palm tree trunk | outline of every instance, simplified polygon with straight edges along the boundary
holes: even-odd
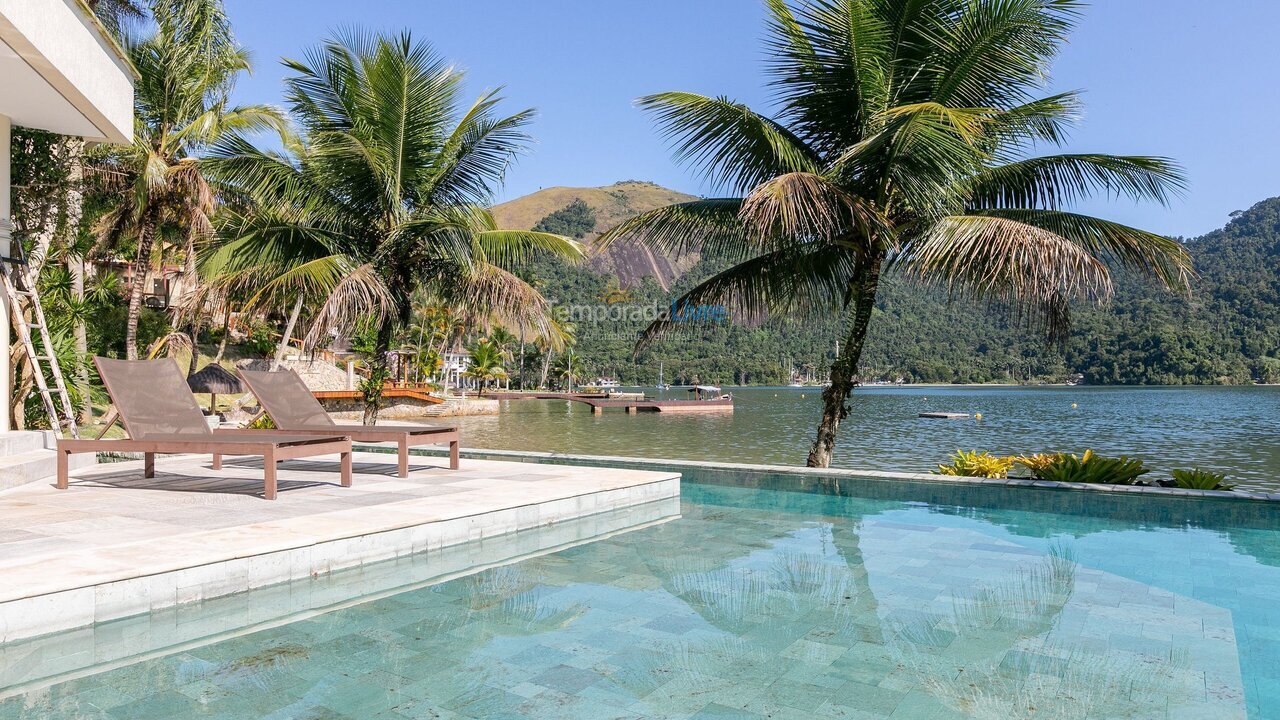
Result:
[[[79,361],[76,366],[73,381],[80,399],[77,421],[79,425],[85,425],[93,419],[93,403],[90,394],[90,381],[87,363],[89,352],[87,340],[87,324],[82,314],[77,313],[73,326],[73,335],[74,351]],[[69,257],[67,262],[72,281],[72,296],[79,304],[85,300],[84,281],[84,260],[79,257]]]
[[[200,354],[199,347],[200,317],[198,313],[192,321],[190,337],[191,339],[191,355],[187,371],[188,377],[197,371]]]
[[[216,356],[213,360],[214,363],[220,362],[223,358],[228,344],[228,339],[230,335],[230,327],[231,305],[229,300],[224,301],[224,313],[222,327],[223,333]]]
[[[539,388],[546,388],[548,379],[549,367],[551,359],[551,351],[548,350],[544,357]]]
[[[126,331],[126,360],[138,360],[137,332],[147,273],[149,269],[155,233],[155,216],[149,210],[144,217],[139,233],[137,250],[131,282]]]
[[[850,319],[847,336],[844,341],[841,353],[831,366],[830,377],[831,384],[823,391],[823,413],[818,429],[816,438],[807,458],[807,466],[822,468],[829,467],[839,426],[849,413],[847,402],[857,384],[857,372],[878,289],[882,258],[874,257],[856,276],[851,286]]]
[[[521,328],[519,356],[519,390],[523,391],[525,388],[525,379],[524,375],[525,367],[525,332],[523,328]]]
[[[365,426],[376,426],[381,404],[384,384],[387,378],[388,365],[387,358],[393,334],[394,318],[389,315],[382,320],[378,333],[374,354],[370,361],[369,377],[364,380],[362,389],[365,402],[365,406],[362,421]]]
[[[286,353],[303,305],[304,297],[300,294],[295,303],[292,309],[271,366],[272,371],[277,370],[283,360]]]

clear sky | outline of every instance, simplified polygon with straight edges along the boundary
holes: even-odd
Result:
[[[765,112],[769,108],[762,63],[762,2],[755,0],[225,0],[240,39],[254,53],[256,74],[240,83],[236,97],[241,102],[279,102],[284,71],[277,59],[297,55],[341,27],[356,26],[377,30],[411,29],[468,72],[469,93],[504,85],[508,111],[536,107],[540,115],[531,130],[538,141],[510,172],[500,200],[555,185],[598,186],[625,179],[647,180],[695,194],[716,194],[674,163],[648,118],[632,105],[636,96],[664,90],[685,90],[732,97]],[[1068,150],[1167,155],[1184,164],[1190,179],[1189,192],[1169,208],[1100,201],[1083,209],[1162,233],[1191,237],[1223,225],[1231,212],[1280,193],[1280,55],[1274,41],[1280,22],[1280,0],[1098,0],[1087,12],[1054,70],[1053,89],[1084,89],[1086,112]]]

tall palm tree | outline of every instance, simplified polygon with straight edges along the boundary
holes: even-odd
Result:
[[[155,260],[163,236],[184,247],[187,265],[191,267],[196,242],[211,233],[214,195],[208,186],[198,154],[227,132],[238,130],[282,129],[282,119],[275,109],[257,105],[233,107],[228,102],[237,76],[249,70],[248,54],[236,43],[220,0],[156,0],[151,6],[154,31],[144,38],[126,40],[126,52],[140,74],[135,87],[135,127],[133,145],[106,153],[99,171],[117,181],[119,203],[103,216],[98,226],[100,250],[114,250],[131,243],[136,247],[129,294],[125,352],[130,360],[138,358],[137,329],[147,272]]]
[[[460,104],[462,73],[410,35],[373,35],[346,33],[285,64],[294,72],[286,81],[286,98],[301,134],[280,152],[258,148],[241,136],[221,140],[211,156],[234,212],[222,253],[230,268],[258,263],[279,264],[281,282],[301,279],[332,290],[314,315],[312,334],[375,315],[378,331],[366,391],[365,423],[376,423],[388,356],[396,329],[409,325],[415,294],[447,306],[483,309],[511,326],[545,325],[549,312],[545,299],[504,267],[539,251],[578,259],[582,248],[575,241],[549,233],[498,230],[487,207],[510,162],[529,140],[524,131],[533,114],[527,110],[502,118],[495,111],[501,98],[487,91],[468,107]]]
[[[486,338],[481,338],[469,349],[470,363],[466,372],[467,376],[477,380],[482,391],[491,382],[507,378],[507,373],[503,365],[504,359],[502,350],[496,343]]]
[[[1191,270],[1188,255],[1177,241],[1068,210],[1093,192],[1164,202],[1185,184],[1177,166],[1163,158],[1090,154],[1029,155],[1039,146],[1060,146],[1080,104],[1074,92],[1043,95],[1049,65],[1075,23],[1080,5],[1076,0],[807,0],[794,7],[785,0],[768,0],[768,69],[777,104],[771,117],[727,99],[673,91],[640,99],[673,143],[676,157],[737,196],[699,200],[650,211],[607,233],[605,240],[631,236],[670,250],[698,249],[731,257],[737,264],[702,283],[679,299],[692,305],[725,304],[742,314],[840,312],[844,324],[839,356],[833,363],[809,466],[827,467],[848,406],[882,274],[892,272],[1006,309],[1029,325],[1059,340],[1067,330],[1071,301],[1108,299],[1112,291],[1110,268],[1118,265],[1174,288],[1186,288]],[[647,328],[645,341],[680,326],[679,319],[667,317]]]

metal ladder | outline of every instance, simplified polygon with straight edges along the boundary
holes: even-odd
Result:
[[[35,383],[42,400],[51,425],[56,429],[64,429],[72,438],[79,438],[74,411],[59,363],[54,352],[46,318],[26,256],[19,242],[13,241],[17,257],[4,257],[0,275],[19,337],[31,363]],[[39,355],[33,342],[31,329],[38,329],[42,345],[48,355]],[[23,313],[19,298],[26,297],[32,309],[33,321],[29,323]],[[55,387],[51,391],[41,363],[47,363]],[[55,391],[60,402],[55,402],[53,395]]]

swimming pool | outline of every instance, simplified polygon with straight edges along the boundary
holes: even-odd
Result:
[[[81,665],[83,670],[0,701],[0,718],[540,718],[1107,718],[1267,718],[1280,716],[1280,528],[1275,504],[1201,501],[917,483],[815,481],[802,476],[686,469],[679,518],[650,513],[638,528],[451,579],[358,597],[319,612],[153,649],[135,661]],[[145,616],[80,633],[89,657],[117,638],[156,632]],[[288,585],[242,596],[240,606],[267,606],[315,588]],[[8,651],[6,663],[42,663],[46,639]],[[176,611],[193,620],[218,611],[212,604]],[[79,643],[74,634],[59,639],[63,648]],[[529,538],[504,539],[518,550]]]

